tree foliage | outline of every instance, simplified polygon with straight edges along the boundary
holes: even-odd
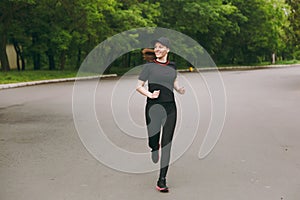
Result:
[[[35,69],[47,68],[52,69],[63,69],[67,66],[79,67],[83,59],[98,43],[115,34],[134,28],[152,26],[157,26],[177,30],[191,37],[200,43],[212,56],[217,63],[226,64],[240,64],[266,61],[270,60],[270,56],[274,53],[283,59],[287,57],[296,57],[298,51],[300,57],[300,7],[300,0],[254,0],[248,1],[240,0],[110,0],[1,0],[0,5],[0,57],[2,71],[10,69],[5,49],[7,44],[13,44],[18,55],[18,60],[22,60],[20,69],[25,69],[25,64],[30,65]],[[138,55],[133,57],[129,54],[121,58],[123,65],[129,65],[131,59],[138,59]]]
[[[300,59],[300,0],[287,0],[288,6],[289,4],[291,8],[290,10],[289,17],[290,25],[288,31],[289,29],[288,40],[289,46],[291,50],[293,53],[293,57],[297,59]]]

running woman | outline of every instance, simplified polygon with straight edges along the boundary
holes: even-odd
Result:
[[[145,114],[148,136],[148,144],[151,149],[151,157],[153,162],[156,163],[159,161],[159,151],[161,149],[160,172],[156,187],[161,192],[168,192],[169,190],[166,184],[166,178],[169,166],[170,158],[170,154],[177,116],[177,110],[173,91],[174,89],[180,94],[184,94],[186,90],[182,87],[179,87],[177,79],[176,65],[168,60],[168,55],[170,44],[169,38],[161,37],[153,42],[154,46],[154,52],[156,57],[153,61],[145,64],[143,69],[139,76],[136,90],[143,95],[147,97],[147,102],[145,110]],[[148,82],[148,90],[144,87],[147,80]]]

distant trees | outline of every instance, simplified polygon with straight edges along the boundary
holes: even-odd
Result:
[[[20,58],[24,61],[22,50],[19,48],[21,44],[25,39],[25,30],[23,26],[23,19],[29,15],[26,12],[27,8],[34,2],[31,0],[4,0],[0,2],[0,55],[0,59],[2,70],[6,71],[10,70],[8,59],[6,52],[6,47],[9,42],[14,44],[18,51],[18,58]],[[24,65],[26,64],[22,62]]]
[[[78,67],[88,52],[92,49],[99,43],[108,37],[131,28],[135,27],[154,26],[153,19],[160,15],[157,10],[158,4],[151,4],[147,2],[140,2],[136,0],[119,1],[113,0],[2,0],[0,3],[0,31],[1,35],[0,42],[0,58],[2,70],[9,71],[9,65],[5,49],[8,43],[14,43],[22,51],[17,51],[19,57],[25,56],[28,62],[32,63],[34,69],[38,70],[47,63],[50,70],[57,69],[64,69],[66,64]]]
[[[284,0],[253,0],[249,1],[241,0],[209,0],[205,1],[201,0],[186,1],[178,0],[161,1],[162,9],[162,20],[158,22],[158,25],[176,29],[183,32],[192,37],[205,47],[218,63],[229,64],[238,64],[259,62],[265,60],[269,60],[273,52],[280,55],[285,48],[285,29],[289,26],[288,17],[285,11],[289,11],[289,7],[285,4]]]
[[[212,56],[218,64],[239,64],[269,61],[273,53],[282,58],[295,58],[300,55],[300,21],[299,10],[300,0],[260,0],[253,0],[249,1],[241,0],[137,0],[1,0],[0,5],[0,53],[1,69],[7,72],[10,68],[5,49],[7,44],[13,44],[17,53],[17,59],[22,61],[18,69],[25,69],[25,64],[32,66],[36,70],[46,67],[51,70],[58,69],[63,70],[66,66],[79,67],[86,55],[99,43],[109,37],[126,30],[139,27],[156,26],[173,29],[186,34],[200,43]],[[121,58],[123,65],[128,65],[128,59],[138,59],[138,55],[131,57],[130,53]]]
[[[288,5],[291,7],[289,15],[290,27],[288,34],[288,42],[290,50],[291,51],[287,53],[293,52],[292,53],[293,58],[298,59],[300,59],[300,0],[287,0]]]
[[[230,43],[225,46],[231,46],[233,51],[231,55],[234,56],[230,59],[234,59],[237,63],[249,63],[265,61],[271,61],[271,55],[274,53],[280,56],[286,47],[285,40],[285,29],[289,26],[288,17],[284,11],[288,9],[283,0],[264,0],[266,1],[256,0],[247,1],[241,0],[231,0],[232,5],[236,6],[240,12],[245,18],[245,20],[239,22],[240,31],[233,40],[229,41]]]

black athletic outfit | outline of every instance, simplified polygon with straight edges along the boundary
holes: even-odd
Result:
[[[145,110],[149,147],[154,151],[159,150],[159,146],[160,138],[161,136],[161,149],[160,178],[165,178],[167,173],[170,160],[170,154],[172,142],[173,137],[176,123],[177,115],[177,110],[173,91],[174,87],[174,82],[177,76],[176,68],[174,63],[168,61],[167,63],[161,63],[155,60],[154,62],[145,64],[143,70],[139,76],[139,80],[148,81],[148,91],[153,92],[156,90],[161,90],[158,99],[153,99],[147,98],[147,102]],[[162,135],[161,132],[161,127],[162,129]]]

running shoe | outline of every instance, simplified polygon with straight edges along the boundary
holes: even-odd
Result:
[[[166,193],[170,191],[169,190],[166,184],[166,178],[159,178],[159,181],[158,179],[156,189],[160,192]]]

